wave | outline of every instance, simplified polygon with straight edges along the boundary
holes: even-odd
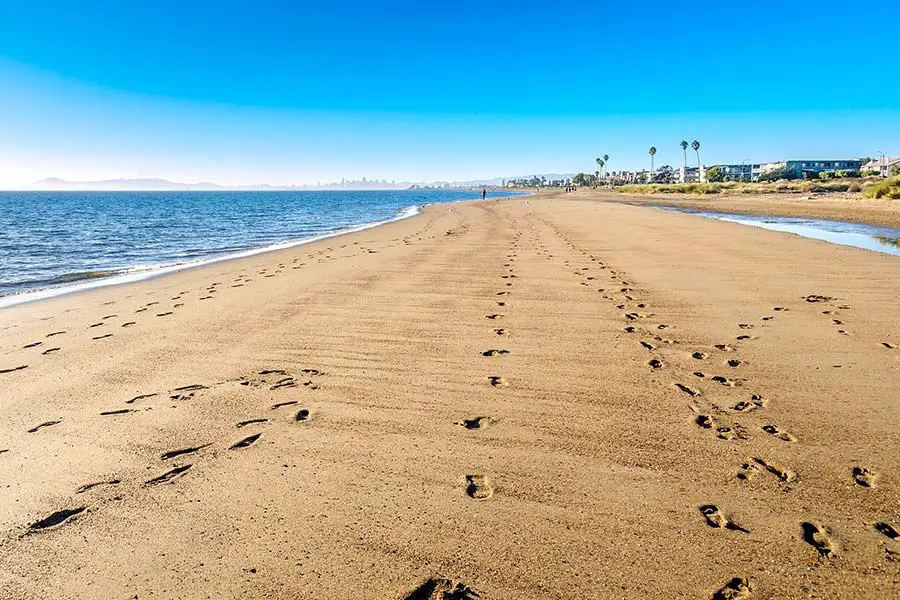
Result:
[[[393,218],[333,229],[311,236],[278,242],[262,246],[244,249],[236,252],[174,263],[137,265],[124,269],[104,271],[89,271],[70,273],[49,280],[29,282],[43,287],[0,296],[0,309],[24,303],[98,288],[135,282],[183,270],[289,248],[350,233],[361,231],[414,216],[420,214],[422,205],[413,205],[401,209]]]

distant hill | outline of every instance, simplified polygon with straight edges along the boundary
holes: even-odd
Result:
[[[33,183],[32,187],[36,189],[59,189],[83,191],[88,190],[136,190],[159,191],[198,190],[222,190],[222,186],[211,183],[199,183],[193,184],[173,182],[164,179],[154,178],[128,179],[116,179],[96,181],[68,181],[57,178],[47,178]]]

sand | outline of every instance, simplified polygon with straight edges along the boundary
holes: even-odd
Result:
[[[884,199],[868,199],[857,193],[821,193],[803,194],[793,193],[754,195],[710,195],[666,194],[634,195],[610,192],[579,192],[580,197],[588,197],[610,201],[622,202],[638,206],[649,205],[678,207],[725,213],[789,217],[800,217],[853,222],[900,229],[900,202]]]
[[[0,598],[555,599],[682,598],[889,598],[900,590],[900,430],[900,262],[899,258],[700,217],[590,200],[586,197],[537,197],[428,207],[420,216],[350,235],[129,284],[70,295],[0,310],[1,516]]]

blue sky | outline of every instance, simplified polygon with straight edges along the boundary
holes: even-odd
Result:
[[[156,176],[183,181],[302,183],[360,177],[411,180],[464,179],[592,169],[595,155],[610,154],[612,169],[644,167],[649,145],[658,147],[657,164],[681,163],[680,139],[700,139],[704,163],[806,157],[849,157],[900,152],[900,78],[892,77],[896,15],[889,2],[852,5],[831,0],[757,3],[665,2],[372,2],[178,1],[0,1],[0,186],[16,186],[47,176],[75,179]]]

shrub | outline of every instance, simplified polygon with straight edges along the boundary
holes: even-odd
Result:
[[[892,199],[900,199],[900,176],[896,176],[874,184],[864,189],[862,193],[867,198],[879,199],[883,198]]]
[[[784,167],[782,167],[763,173],[759,177],[759,181],[763,182],[768,181],[777,181],[782,179],[787,180],[793,180],[797,178],[795,172]]]
[[[880,172],[876,170],[866,170],[861,172],[861,177],[868,177],[879,176]]]

